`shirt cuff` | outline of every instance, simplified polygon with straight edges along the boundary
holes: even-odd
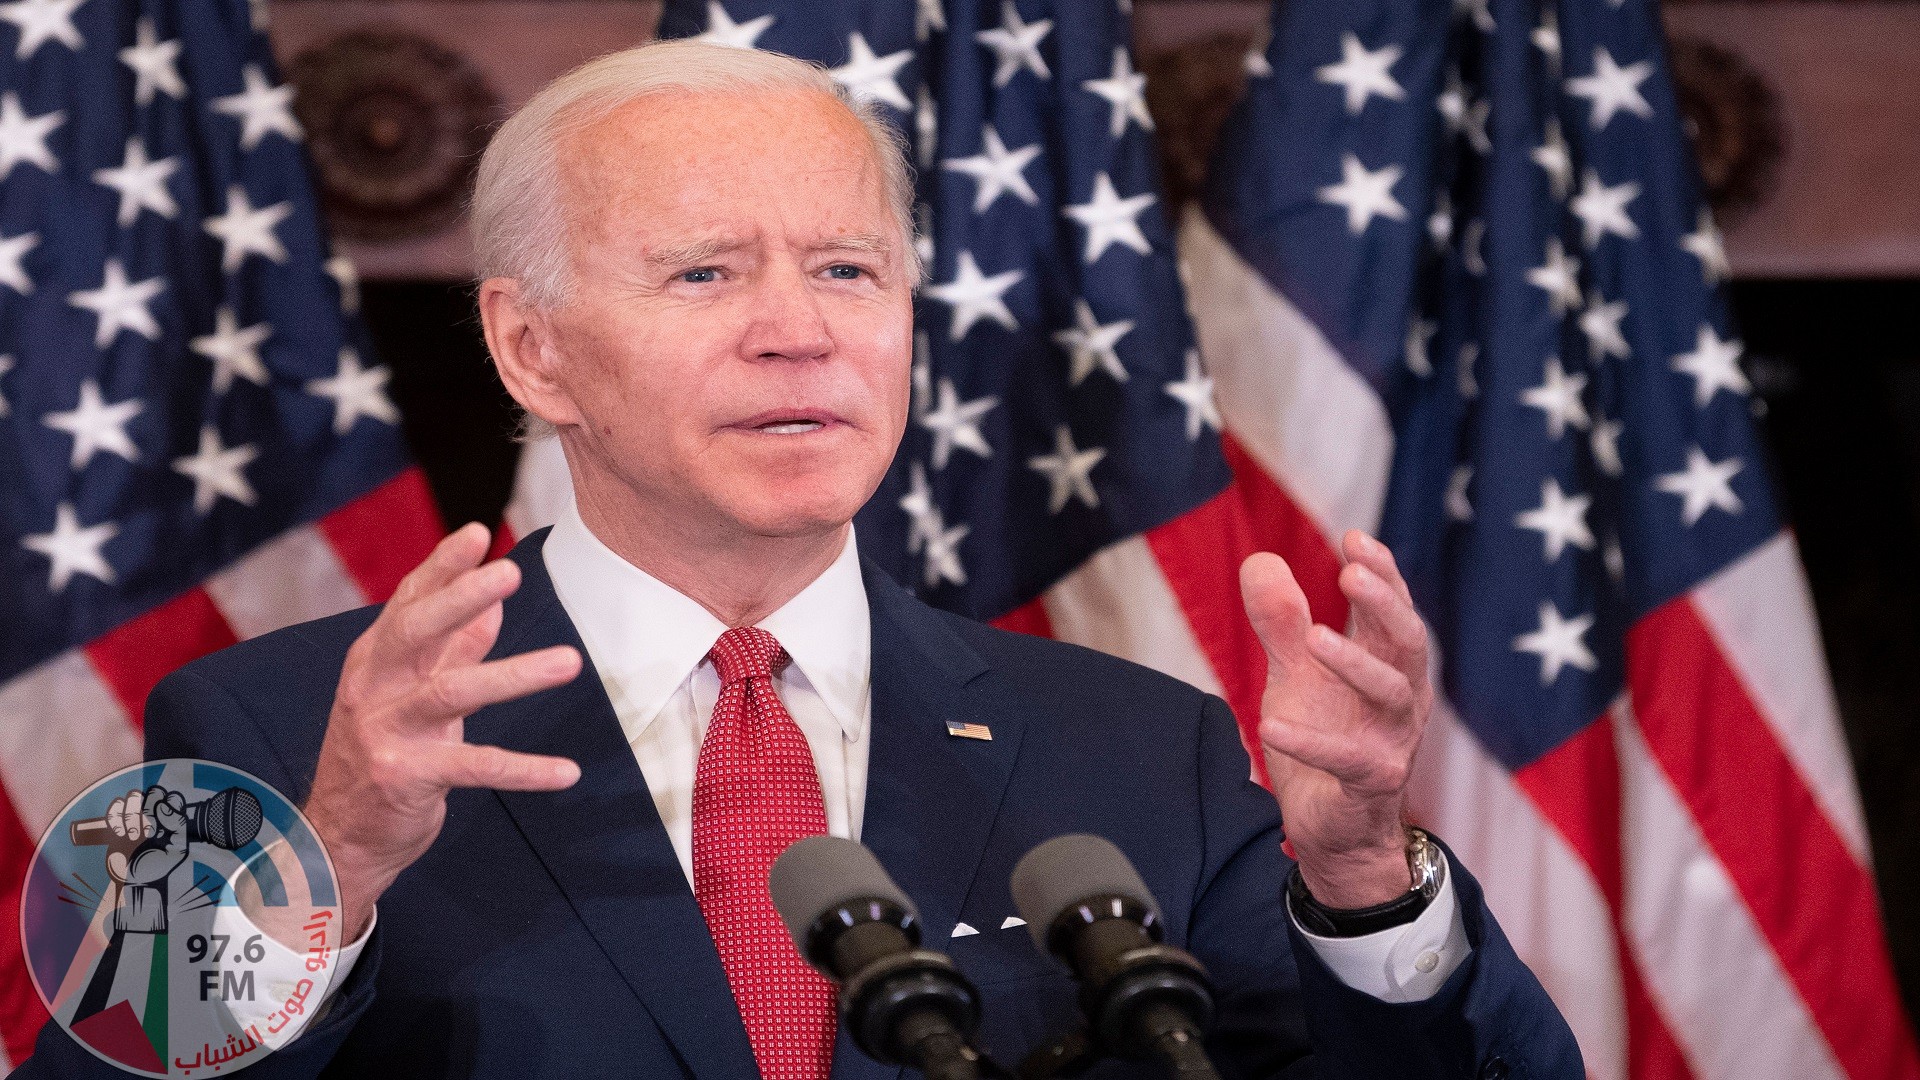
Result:
[[[338,948],[335,953],[335,971],[331,978],[320,1007],[315,1013],[311,1026],[320,1023],[326,1015],[333,1001],[347,981],[377,922],[377,904],[362,934],[354,941]]]
[[[1433,996],[1471,952],[1453,885],[1446,855],[1441,853],[1442,885],[1430,903],[1413,922],[1366,935],[1338,938],[1319,936],[1306,931],[1288,909],[1295,926],[1331,970],[1344,984],[1391,1004],[1423,1001]]]

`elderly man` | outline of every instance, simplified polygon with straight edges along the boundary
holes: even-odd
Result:
[[[1208,964],[1222,1005],[1210,1048],[1227,1076],[1582,1076],[1567,1026],[1503,938],[1470,877],[1403,824],[1403,788],[1431,706],[1424,630],[1387,549],[1356,532],[1344,540],[1351,634],[1316,625],[1284,562],[1258,555],[1243,568],[1246,607],[1269,653],[1260,737],[1277,794],[1258,789],[1225,703],[1153,672],[1070,646],[1005,633],[925,608],[857,557],[850,521],[887,471],[908,417],[913,255],[908,169],[888,128],[842,99],[820,69],[766,53],[671,42],[606,56],[556,81],[498,131],[482,163],[474,210],[485,336],[508,391],[564,447],[577,505],[502,560],[483,564],[487,532],[473,525],[451,534],[385,606],[284,630],[187,666],[156,689],[146,713],[149,754],[230,760],[299,799],[333,855],[353,944],[320,1021],[254,1069],[257,1076],[825,1078],[891,1076],[836,1035],[830,986],[805,968],[775,921],[764,879],[773,852],[821,831],[864,840],[922,909],[926,930],[984,990],[984,1049],[1014,1062],[1073,1023],[1073,984],[1010,923],[1009,869],[1035,843],[1066,832],[1097,832],[1126,850],[1164,906],[1168,936]],[[50,1026],[26,1076],[102,1069]],[[1148,1066],[1110,1063],[1098,1075],[1137,1075]]]

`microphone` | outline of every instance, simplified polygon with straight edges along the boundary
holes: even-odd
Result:
[[[233,850],[246,846],[257,837],[264,816],[261,805],[254,793],[239,787],[229,787],[213,794],[203,801],[186,805],[187,835],[190,842],[209,844],[227,850]],[[70,824],[70,842],[76,846],[95,846],[111,844],[118,839],[106,819],[102,817],[75,821]]]
[[[839,1005],[843,1024],[859,1050],[880,1063],[918,1067],[929,1080],[978,1080],[982,1058],[970,1044],[981,1017],[978,991],[946,955],[921,948],[918,912],[867,848],[852,840],[816,835],[796,841],[772,864],[768,886],[774,903],[804,959],[840,986]]]
[[[1202,1038],[1213,1017],[1213,997],[1206,971],[1193,955],[1162,943],[1163,927],[1157,903],[1132,864],[1114,844],[1096,836],[1079,834],[1057,837],[1034,848],[1015,866],[1011,881],[1012,897],[1038,948],[1065,962],[1081,986],[1081,1006],[1100,1044],[1129,1060],[1159,1060],[1174,1077],[1218,1079],[1202,1048]]]

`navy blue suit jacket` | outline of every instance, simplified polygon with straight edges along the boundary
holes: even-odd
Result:
[[[1157,672],[1074,646],[1004,632],[923,606],[870,564],[864,568],[872,618],[872,735],[862,839],[921,909],[930,945],[948,951],[984,992],[983,1048],[1009,1067],[1074,1024],[1074,983],[1017,928],[1000,929],[1013,910],[1007,879],[1017,859],[1039,842],[1070,831],[1104,835],[1128,853],[1164,908],[1169,941],[1194,951],[1213,974],[1223,1005],[1211,1047],[1225,1077],[1581,1077],[1584,1071],[1568,1027],[1486,910],[1479,887],[1455,860],[1453,878],[1473,953],[1433,999],[1390,1005],[1341,984],[1293,927],[1282,905],[1287,862],[1275,800],[1249,780],[1249,762],[1226,704]],[[248,1077],[754,1078],[757,1069],[708,931],[598,676],[590,666],[570,685],[474,713],[465,726],[470,741],[577,760],[582,779],[564,793],[453,791],[440,838],[380,899],[377,928],[324,1018],[292,1044],[247,1070]],[[162,682],[148,702],[145,730],[149,757],[200,756],[249,770],[299,803],[308,792],[345,650],[374,617],[370,608],[272,633],[190,664]],[[524,585],[507,603],[496,656],[580,640],[546,574],[538,532],[513,551]],[[116,1075],[51,1024],[17,1077]],[[841,1035],[835,1080],[878,1080],[900,1074],[866,1059]],[[954,722],[990,725],[991,742],[949,737]],[[1151,1066],[1111,1064],[1094,1076],[1154,1076]],[[962,920],[979,934],[950,939]]]

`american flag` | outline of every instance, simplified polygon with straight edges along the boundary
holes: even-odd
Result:
[[[420,473],[410,467],[395,410],[359,319],[352,266],[329,255],[288,86],[280,85],[264,33],[263,5],[237,0],[18,0],[0,5],[0,610],[0,922],[0,1066],[24,1059],[46,1014],[25,973],[17,930],[21,877],[38,836],[68,800],[93,781],[141,757],[141,707],[154,682],[178,664],[242,638],[384,598],[441,531]]]
[[[863,548],[932,602],[1015,628],[1079,641],[1162,669],[1226,697],[1246,725],[1255,721],[1265,662],[1240,609],[1234,568],[1257,547],[1286,555],[1323,623],[1345,624],[1335,542],[1348,527],[1382,535],[1403,561],[1438,645],[1441,698],[1415,783],[1418,811],[1482,878],[1498,918],[1569,1018],[1596,1078],[1914,1077],[1920,1070],[1881,931],[1866,834],[1796,550],[1775,509],[1722,287],[1729,270],[1680,129],[1655,6],[1646,1],[1343,0],[1282,5],[1245,65],[1249,90],[1222,134],[1206,198],[1171,230],[1157,191],[1126,0],[921,3],[673,0],[662,31],[811,58],[898,120],[917,157],[928,283],[920,292],[913,421],[890,479],[858,520]],[[531,448],[511,519],[522,532],[549,519],[565,482],[548,444]]]

